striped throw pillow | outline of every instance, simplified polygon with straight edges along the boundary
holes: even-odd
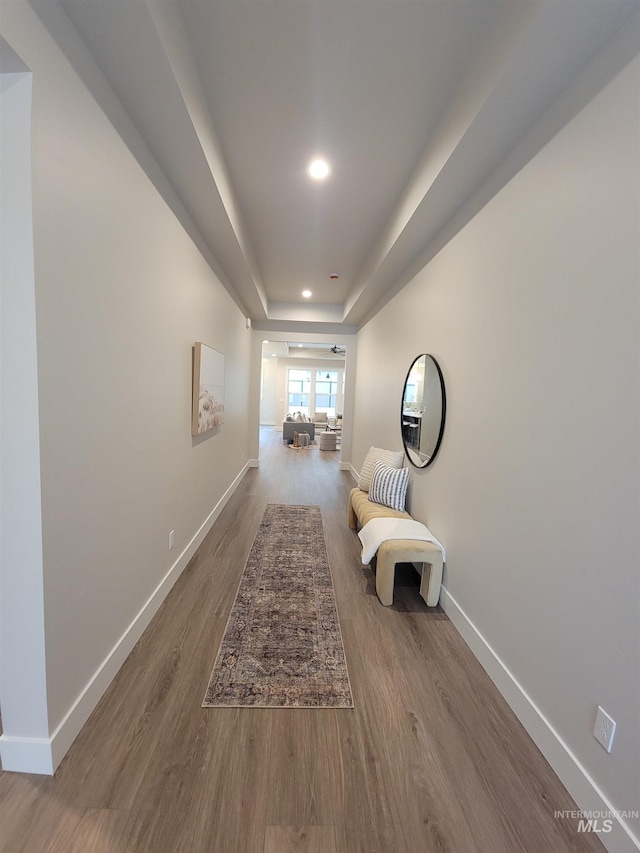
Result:
[[[404,456],[402,451],[392,451],[379,448],[372,446],[368,451],[360,471],[358,482],[358,487],[362,490],[368,492],[376,460],[380,460],[390,467],[396,469],[400,469],[403,463]]]
[[[369,500],[389,507],[398,511],[404,511],[406,494],[409,480],[409,468],[391,468],[379,460],[375,463],[369,491]]]

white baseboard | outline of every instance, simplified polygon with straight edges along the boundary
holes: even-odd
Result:
[[[257,468],[261,467],[260,466],[260,460],[258,459],[249,459],[248,463],[248,467]]]
[[[492,680],[576,803],[579,811],[609,816],[612,820],[610,832],[598,832],[598,838],[610,853],[637,853],[640,849],[640,841],[619,814],[624,809],[615,809],[577,758],[499,657],[453,597],[443,586],[439,602],[463,638]]]
[[[49,739],[12,738],[3,734],[0,738],[0,756],[3,770],[46,775],[52,775],[111,682],[148,625],[176,581],[200,545],[243,478],[252,462],[248,462],[242,469],[143,606],[94,674]]]
[[[8,771],[47,775],[53,775],[55,769],[53,765],[51,739],[23,738],[13,738],[3,734],[0,738],[0,753],[3,771]]]

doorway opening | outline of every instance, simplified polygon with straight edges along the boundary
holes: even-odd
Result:
[[[262,356],[260,400],[260,425],[278,428],[286,418],[301,415],[310,420],[334,421],[341,420],[344,412],[347,347],[328,342],[308,342],[262,341]]]

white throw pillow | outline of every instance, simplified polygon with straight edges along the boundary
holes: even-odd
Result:
[[[402,512],[405,508],[405,501],[409,478],[409,468],[393,468],[378,460],[375,463],[369,491],[369,500]]]
[[[402,467],[404,457],[402,451],[392,451],[379,448],[372,446],[368,451],[360,471],[358,482],[358,487],[362,490],[368,492],[370,487],[371,478],[373,473],[375,462],[378,460],[383,462],[390,467],[397,469]]]

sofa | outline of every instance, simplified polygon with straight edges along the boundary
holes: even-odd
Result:
[[[310,441],[315,441],[315,424],[311,421],[302,422],[285,420],[283,423],[283,442],[289,443],[293,442],[295,432],[301,433],[305,432],[309,435]]]

